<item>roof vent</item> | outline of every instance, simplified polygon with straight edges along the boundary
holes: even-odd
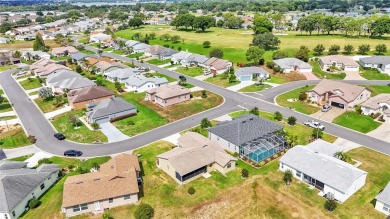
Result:
[[[76,184],[82,184],[84,182],[82,181],[77,181]]]
[[[96,181],[100,180],[100,178],[95,178],[92,180]]]

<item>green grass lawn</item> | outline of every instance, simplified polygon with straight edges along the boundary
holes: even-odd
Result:
[[[218,86],[226,88],[227,87],[233,86],[238,84],[241,82],[238,80],[234,81],[236,82],[230,83],[228,78],[224,79],[223,78],[223,74],[219,74],[214,77],[210,77],[203,81],[211,83]]]
[[[131,103],[137,107],[138,113],[136,116],[131,117],[121,120],[117,121],[113,123],[121,132],[127,135],[132,136],[139,134],[144,132],[158,127],[168,123],[167,119],[164,118],[151,108],[145,105],[140,103],[145,97],[145,93],[138,93],[130,92],[120,95],[120,96]],[[130,121],[134,122],[134,125],[129,125]]]
[[[107,52],[108,51],[112,51],[114,49],[110,47],[106,47],[108,48],[105,48],[102,50]]]
[[[8,112],[13,110],[11,105],[8,100],[9,99],[4,98],[3,102],[1,103],[0,104],[0,113],[4,112]]]
[[[372,91],[371,97],[372,95],[372,97],[377,95],[381,93],[390,93],[390,86],[384,85],[385,86],[380,86],[375,85],[371,86],[365,86]]]
[[[346,75],[345,73],[335,73],[333,74],[325,72],[320,68],[320,66],[317,61],[309,61],[310,64],[313,68],[313,74],[317,76],[318,78],[323,79],[326,77],[326,79],[339,80],[345,79]]]
[[[157,59],[154,59],[147,61],[147,63],[155,65],[161,65],[165,64],[170,63],[170,59],[161,60]]]
[[[278,84],[282,84],[286,82],[286,79],[284,78],[275,76],[270,74],[270,78],[267,80],[265,81],[268,82]]]
[[[90,79],[92,80],[101,79],[103,83],[102,86],[103,86],[108,89],[114,92],[114,93],[118,93],[118,92],[115,86],[115,83],[110,81],[106,79],[105,79],[103,75],[92,75],[89,77],[91,77]],[[124,83],[123,84],[122,82],[121,86],[124,90],[126,87]]]
[[[131,54],[126,57],[131,58],[137,59],[135,58],[140,57],[144,55],[144,53],[143,52],[139,53]]]
[[[2,149],[6,149],[20,147],[24,146],[29,145],[31,144],[27,138],[27,137],[23,129],[22,128],[18,128],[4,133],[0,133],[0,148]]]
[[[163,77],[167,79],[169,83],[170,82],[173,82],[178,81],[176,79],[161,73],[157,72],[155,73],[149,73],[145,76],[148,77],[156,76],[159,77]]]
[[[369,132],[379,127],[380,123],[375,121],[370,117],[365,115],[359,114],[355,112],[351,111],[348,111],[340,115],[333,120],[333,123],[352,129],[360,132],[365,133]]]
[[[55,61],[61,61],[66,60],[70,58],[69,56],[64,56],[56,57],[52,56],[51,59]]]
[[[38,93],[38,91],[35,91],[27,94],[30,96],[37,95]]]
[[[281,106],[288,107],[305,114],[311,114],[316,112],[321,108],[313,106],[312,106],[308,104],[304,101],[300,101],[298,100],[294,102],[290,102],[286,100],[291,99],[298,99],[299,94],[302,92],[306,92],[314,87],[315,86],[306,86],[308,87],[303,87],[281,94],[280,95],[276,97],[276,102]]]
[[[371,70],[361,70],[361,71],[360,75],[365,78],[369,80],[390,80],[390,76],[389,75],[384,73],[380,73],[378,70],[374,69],[369,69]]]
[[[193,77],[199,76],[203,74],[204,72],[203,68],[199,67],[193,67],[191,68],[179,68],[175,70],[175,71],[188,76]]]
[[[24,156],[18,157],[16,157],[8,160],[14,161],[18,161],[22,162],[26,160],[35,154],[29,154]]]
[[[115,50],[111,53],[119,55],[124,55],[124,54],[123,50]]]
[[[29,78],[31,79],[24,80],[19,82],[24,89],[27,90],[38,88],[43,86],[42,85],[37,78]]]
[[[240,89],[239,92],[257,92],[261,91],[265,89],[271,88],[272,86],[266,84],[258,85],[254,84],[249,86],[248,86]]]
[[[57,106],[53,104],[55,103],[55,99],[45,100],[41,98],[36,98],[38,99],[34,99],[35,102],[42,111],[44,113],[51,112],[57,110],[61,108],[65,105],[65,102],[63,102]]]
[[[16,116],[0,116],[0,121],[3,120],[8,120],[15,119],[18,117]]]
[[[18,66],[14,65],[6,65],[4,66],[0,66],[0,73],[10,69],[16,68]]]
[[[188,89],[195,87],[194,85],[187,83],[185,85],[181,85],[184,87]]]
[[[52,122],[57,131],[64,134],[68,140],[69,140],[82,143],[92,143],[96,141],[104,142],[108,142],[108,140],[106,136],[99,130],[95,130],[93,131],[80,122],[81,123],[78,129],[74,128],[72,124],[69,121],[69,117],[72,115],[76,115],[80,117],[84,115],[84,112],[81,110],[75,110],[70,112],[69,112],[56,116]]]
[[[79,51],[85,54],[95,54],[95,52],[89,50],[83,49],[85,50],[81,50]]]

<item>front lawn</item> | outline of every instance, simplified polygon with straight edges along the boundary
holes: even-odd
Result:
[[[16,116],[0,116],[0,121],[1,121],[4,120],[2,121],[8,120],[15,119],[18,117]]]
[[[272,88],[272,86],[265,84],[258,85],[254,84],[249,86],[248,86],[240,89],[239,92],[258,92],[263,90],[266,89]]]
[[[180,73],[191,77],[195,77],[198,76],[203,75],[204,72],[203,68],[199,67],[193,67],[189,68],[181,67],[183,68],[179,68],[175,70],[175,71]]]
[[[366,86],[368,89],[372,91],[371,95],[372,97],[377,95],[381,93],[385,93],[390,94],[390,86],[385,85],[381,86],[377,85],[373,85],[369,86]]]
[[[11,105],[8,100],[9,99],[7,99],[3,96],[4,99],[3,100],[0,104],[0,113],[4,112],[8,112],[13,110]]]
[[[316,112],[321,108],[314,106],[308,104],[304,101],[299,101],[298,98],[300,93],[302,92],[306,92],[311,89],[315,87],[313,86],[305,86],[307,87],[302,87],[282,94],[276,97],[276,102],[281,106],[288,107],[305,114],[312,114]]]
[[[23,129],[20,127],[21,128],[14,129],[4,133],[0,133],[0,148],[2,149],[6,149],[20,147],[24,146],[29,145],[31,144],[27,138],[27,137]]]
[[[226,88],[227,87],[233,86],[238,84],[241,82],[238,80],[234,81],[236,82],[230,83],[228,78],[223,78],[224,76],[224,74],[220,74],[212,77],[210,77],[203,81],[211,83],[218,86]]]
[[[67,100],[63,99],[59,104],[55,104],[56,101],[55,98],[50,99],[46,100],[45,100],[41,98],[38,98],[34,99],[35,102],[42,111],[44,113],[51,112],[57,110],[61,108],[65,105],[65,101]]]
[[[5,66],[0,66],[0,73],[10,69],[16,68],[18,66],[14,65],[3,65]]]
[[[80,122],[79,126],[76,129],[73,125],[69,120],[71,115],[77,115],[77,117],[85,116],[83,110],[73,110],[75,111],[68,112],[57,116],[53,119],[52,123],[58,132],[63,133],[66,137],[69,140],[82,143],[92,143],[97,141],[104,142],[108,142],[108,140],[106,136],[99,130],[91,130],[82,123]]]
[[[170,59],[161,60],[157,59],[154,59],[147,61],[147,63],[155,65],[161,65],[165,64],[170,63]]]
[[[370,69],[368,70],[362,70],[360,74],[363,77],[369,80],[390,80],[390,76],[389,75],[384,73],[380,73],[377,69]]]
[[[171,77],[164,74],[162,74],[157,72],[155,73],[148,73],[144,76],[149,77],[155,76],[159,77],[163,77],[166,78],[169,83],[172,82],[178,81],[176,79]]]
[[[51,59],[55,61],[61,61],[66,60],[70,58],[69,56],[62,56],[56,57],[52,56]]]
[[[332,122],[341,126],[349,128],[363,133],[367,133],[379,127],[380,123],[375,121],[369,116],[358,114],[355,112],[351,111],[347,111],[337,117]]]
[[[26,90],[34,89],[37,88],[42,87],[42,83],[40,82],[38,78],[29,78],[25,80],[19,82],[22,87]]]
[[[343,80],[346,76],[346,74],[344,73],[335,73],[333,74],[325,72],[321,69],[319,63],[316,61],[310,61],[310,64],[313,68],[312,73],[318,77],[318,78],[322,79],[327,78],[325,79],[339,80]]]
[[[111,52],[114,54],[119,55],[124,55],[124,54],[123,50],[115,50]]]
[[[276,75],[271,75],[270,73],[270,78],[265,81],[268,82],[276,84],[282,84],[287,82],[285,78],[274,76]]]
[[[144,55],[144,54],[142,51],[141,53],[137,53],[131,54],[126,57],[131,58],[137,59],[138,56],[138,58]]]

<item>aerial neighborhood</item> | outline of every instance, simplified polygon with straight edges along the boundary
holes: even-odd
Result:
[[[343,0],[287,1],[207,1],[85,1],[46,0],[42,2],[11,0],[0,2],[0,219],[66,218],[85,219],[220,218],[390,218],[390,67],[390,15],[390,1],[347,1]]]

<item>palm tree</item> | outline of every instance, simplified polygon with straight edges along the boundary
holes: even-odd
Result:
[[[87,70],[88,72],[91,66],[90,62],[88,62],[90,61],[84,58],[82,61],[82,65],[86,68],[87,68]]]
[[[335,152],[333,156],[338,159],[343,160],[341,161],[347,162],[351,160],[351,157],[346,153],[342,151],[337,151],[339,152]]]
[[[99,49],[97,52],[100,57],[102,57],[103,50]]]
[[[29,52],[27,52],[26,55],[27,61],[31,60],[33,58],[31,53]]]
[[[292,174],[291,170],[286,170],[284,173],[283,179],[286,184],[286,185],[290,185],[290,184],[292,180],[293,175]]]
[[[295,135],[287,135],[287,138],[288,146],[291,148],[297,145],[298,141],[298,137]]]

